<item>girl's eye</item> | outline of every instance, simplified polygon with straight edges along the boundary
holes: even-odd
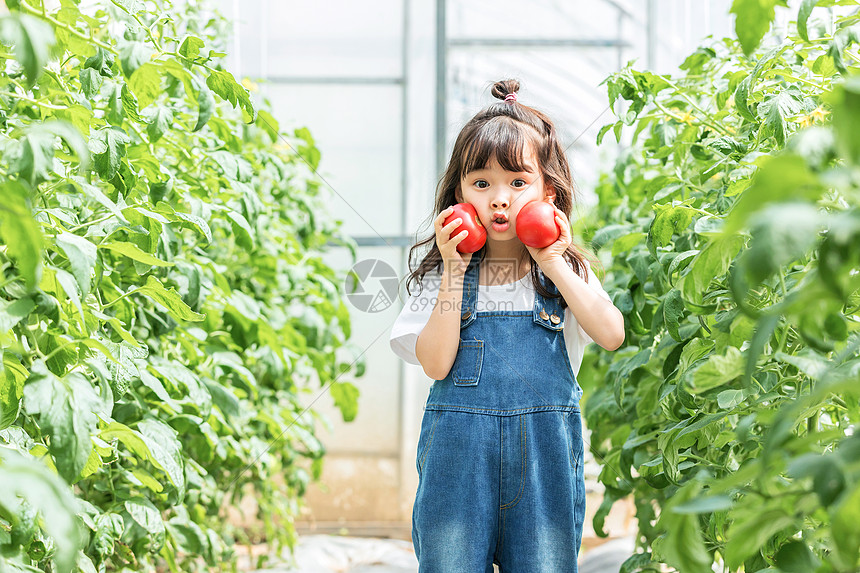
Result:
[[[475,186],[481,189],[483,189],[489,186],[489,185],[486,181],[482,180],[479,180],[475,182]]]
[[[518,179],[514,181],[514,186],[517,187],[523,187],[527,185],[527,183],[525,180],[521,179]],[[523,185],[517,185],[517,182],[521,183]]]

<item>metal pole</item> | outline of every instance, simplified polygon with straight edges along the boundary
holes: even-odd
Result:
[[[646,29],[647,46],[646,51],[647,65],[648,69],[653,71],[655,69],[656,59],[656,48],[657,44],[655,27],[656,23],[654,16],[656,11],[655,0],[647,0]]]
[[[436,135],[436,159],[437,171],[440,175],[444,168],[446,151],[446,135],[447,116],[446,112],[447,68],[446,0],[436,0]]]

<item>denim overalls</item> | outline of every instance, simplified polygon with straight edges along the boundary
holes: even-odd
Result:
[[[576,572],[585,511],[582,435],[579,404],[582,393],[571,368],[563,337],[564,313],[559,299],[547,299],[536,292],[533,311],[477,312],[478,263],[473,255],[464,278],[459,347],[456,360],[446,378],[433,383],[425,406],[417,452],[419,483],[413,510],[413,542],[421,573],[493,573],[493,561],[499,564],[502,573]],[[547,284],[552,293],[558,289]]]

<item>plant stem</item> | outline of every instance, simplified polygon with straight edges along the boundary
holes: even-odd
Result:
[[[667,84],[675,90],[677,94],[683,98],[697,111],[704,117],[698,118],[702,123],[709,126],[725,135],[732,135],[732,133],[723,127],[708,120],[709,114],[701,108],[685,93],[674,83],[670,80],[664,78]],[[657,101],[655,98],[655,104]]]
[[[0,96],[6,96],[28,102],[29,103],[49,109],[58,110],[64,110],[68,108],[61,106],[56,106],[52,104],[44,103],[26,96],[18,94],[11,92],[0,92]]]
[[[117,56],[120,53],[114,47],[98,40],[92,36],[87,36],[74,28],[57,20],[44,12],[44,5],[42,12],[27,4],[24,0],[20,0],[20,6],[27,12],[33,15],[39,16],[52,23],[55,27],[60,28],[81,39],[92,42]]]
[[[123,299],[135,293],[139,289],[135,289],[133,290],[128,292],[122,295],[110,302],[102,306],[101,309],[103,310],[109,307]]]
[[[820,89],[822,85],[784,72],[780,70],[775,69],[771,69],[762,74],[765,76],[772,74],[775,75],[779,75],[792,80],[806,84],[815,88]]]
[[[112,213],[104,217],[90,222],[89,222],[78,225],[69,229],[68,232],[72,233],[79,229],[97,224],[105,221],[115,216],[113,213]]]
[[[703,124],[708,126],[717,131],[725,135],[732,135],[732,133],[719,125],[715,124],[704,118],[694,116],[696,120]],[[656,98],[653,103],[667,115],[683,123],[687,123],[683,118],[665,107]]]

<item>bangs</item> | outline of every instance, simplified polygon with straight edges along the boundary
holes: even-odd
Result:
[[[497,117],[481,125],[474,133],[474,137],[463,152],[461,179],[473,171],[486,168],[493,157],[503,169],[513,172],[522,172],[527,171],[524,154],[527,143],[537,159],[537,147],[535,143],[535,134],[527,133],[531,128],[505,117]]]

